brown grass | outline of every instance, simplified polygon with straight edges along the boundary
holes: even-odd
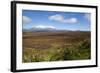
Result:
[[[89,43],[90,41],[90,32],[58,32],[60,33],[56,32],[58,33],[52,32],[53,33],[49,32],[51,33],[43,32],[25,32],[27,33],[23,33],[23,57],[24,58],[32,58],[28,56],[32,55],[30,56],[37,54],[42,55],[43,55],[41,59],[42,59],[44,55],[50,56],[48,55],[50,54],[46,54],[50,52],[46,52],[49,50],[47,49],[53,49],[50,51],[57,52],[56,50],[59,49],[61,50],[59,51],[64,51],[60,49],[64,49],[69,47],[74,45],[73,44],[79,43],[79,42],[84,40],[88,40]],[[23,60],[23,62],[25,62],[27,62],[25,61],[24,60],[24,59]],[[32,51],[35,51],[33,54]],[[39,51],[43,51],[44,52],[39,52]],[[34,56],[36,57],[38,55]],[[33,62],[36,60],[32,61]],[[27,61],[28,62],[29,62],[31,61]],[[44,53],[45,51],[45,55]]]

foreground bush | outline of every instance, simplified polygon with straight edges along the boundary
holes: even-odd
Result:
[[[27,63],[28,62],[36,62],[51,61],[56,61],[71,60],[79,60],[90,59],[91,57],[91,46],[90,48],[91,44],[90,46],[90,41],[86,40],[82,40],[84,41],[81,41],[68,47],[64,48],[53,48],[53,47],[46,49],[42,49],[28,48],[24,48],[23,53],[23,62]]]

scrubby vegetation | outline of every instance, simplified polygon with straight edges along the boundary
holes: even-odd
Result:
[[[30,48],[24,48],[23,53],[23,61],[24,63],[35,62],[51,61],[56,61],[71,60],[79,60],[90,59],[91,57],[91,48],[90,50],[91,46],[90,48],[91,45],[89,40],[83,39],[85,40],[82,40],[76,43],[73,43],[72,45],[64,47],[54,47],[57,45],[53,45],[52,47],[46,49],[42,49]]]

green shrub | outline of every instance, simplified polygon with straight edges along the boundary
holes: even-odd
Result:
[[[76,44],[73,44],[75,45],[68,47],[70,48],[66,48],[65,53],[65,58],[63,59],[68,60],[76,60],[89,59],[92,57],[90,56],[91,54],[90,44],[88,40],[85,40],[80,42]]]

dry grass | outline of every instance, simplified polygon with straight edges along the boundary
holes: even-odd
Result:
[[[27,33],[23,33],[23,61],[24,63],[29,62],[36,62],[49,61],[53,61],[68,60],[75,60],[86,59],[90,59],[90,44],[91,46],[90,41],[90,32],[68,32],[52,33],[45,33],[47,32],[41,33],[34,33],[31,32]],[[83,48],[85,49],[82,49]]]

